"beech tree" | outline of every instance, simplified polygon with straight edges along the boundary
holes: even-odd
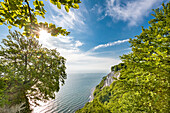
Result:
[[[39,38],[39,33],[41,29],[45,30],[53,36],[62,35],[67,35],[71,32],[67,32],[66,29],[62,29],[62,27],[55,26],[55,24],[51,23],[43,22],[39,22],[36,17],[39,16],[45,18],[46,9],[45,11],[43,1],[37,0],[29,1],[31,0],[4,0],[0,2],[0,25],[6,25],[9,29],[18,27],[20,29],[24,29],[22,34],[16,31],[14,33],[10,32],[8,39],[3,39],[3,45],[1,45],[0,56],[0,106],[7,105],[10,107],[16,104],[18,104],[24,101],[25,102],[26,110],[23,112],[29,112],[29,107],[30,103],[28,101],[28,97],[34,104],[38,100],[45,101],[56,96],[53,93],[59,91],[59,85],[60,83],[64,84],[64,79],[66,79],[65,66],[65,59],[59,55],[59,53],[55,50],[50,50],[46,48],[42,48],[42,47],[34,37]],[[79,7],[80,0],[50,0],[49,2],[54,5],[60,9],[63,5],[68,13],[70,8],[78,9]]]
[[[117,107],[118,107],[120,111],[149,112],[169,112],[169,86],[170,64],[170,46],[169,48],[170,42],[170,3],[165,4],[167,5],[162,4],[163,8],[159,9],[152,10],[156,13],[151,15],[155,17],[149,21],[150,26],[147,30],[142,27],[142,33],[135,38],[130,40],[131,45],[132,49],[132,53],[125,55],[121,57],[123,62],[127,65],[127,69],[122,69],[121,73],[120,80],[115,88],[119,91],[114,94],[118,94],[120,98],[121,97],[118,101]]]
[[[38,0],[34,0],[33,3],[33,9],[30,5],[30,0],[5,0],[2,2],[0,2],[0,25],[7,25],[10,30],[13,27],[11,26],[19,27],[19,29],[24,28],[23,36],[24,35],[28,37],[32,36],[33,38],[36,34],[37,39],[39,36],[39,32],[41,29],[45,29],[49,34],[50,32],[52,36],[56,36],[60,34],[63,35],[67,35],[70,33],[65,30],[67,29],[62,29],[62,27],[56,27],[55,24],[51,23],[44,22],[38,22],[37,17],[38,16],[45,18],[46,9],[45,11],[44,6],[44,5],[43,1]],[[71,8],[78,9],[79,7],[80,0],[49,0],[50,2],[51,3],[60,9],[61,9],[62,4],[64,6],[66,11],[69,12],[70,7]]]
[[[126,108],[133,111],[158,112],[169,112],[169,86],[170,64],[170,11],[170,3],[165,4],[167,5],[162,4],[163,8],[154,10],[155,14],[152,14],[155,18],[149,21],[150,26],[147,30],[142,27],[142,33],[139,35],[134,39],[130,39],[131,46],[133,52],[127,55],[124,55],[121,57],[123,61],[127,65],[128,69],[122,71],[122,80],[126,83],[128,92],[124,94],[128,98],[124,98],[124,105],[127,99],[126,103],[130,102],[132,104],[127,104]],[[133,97],[133,101],[129,101],[132,99]],[[139,107],[142,106],[141,108]]]
[[[132,51],[131,53],[121,56],[122,60],[126,66],[126,68],[121,68],[121,72],[120,78],[112,83],[110,87],[106,87],[101,90],[96,89],[97,95],[94,96],[95,101],[90,102],[85,105],[85,107],[77,111],[77,113],[89,112],[93,111],[89,108],[98,103],[100,104],[99,108],[101,113],[103,108],[109,112],[116,113],[166,113],[170,112],[169,106],[170,98],[170,91],[169,89],[170,85],[169,81],[170,71],[170,1],[166,5],[162,4],[163,8],[152,10],[156,13],[151,15],[155,17],[149,21],[150,26],[147,30],[142,27],[142,33],[135,38],[130,40]]]
[[[27,38],[25,37],[20,33],[16,31],[14,33],[10,32],[10,35],[7,36],[7,39],[3,39],[2,44],[3,42],[4,46],[1,45],[0,54],[0,60],[1,64],[0,71],[1,84],[4,84],[1,86],[1,90],[0,98],[3,100],[0,102],[6,102],[0,104],[7,104],[7,102],[10,106],[14,105],[19,104],[22,102],[26,102],[27,112],[29,109],[29,104],[28,98],[32,101],[30,102],[37,104],[36,101],[38,100],[45,101],[49,99],[54,99],[55,95],[56,94],[54,93],[59,91],[59,82],[60,80],[63,85],[64,83],[64,79],[66,79],[65,66],[65,59],[54,49],[51,50],[46,48],[43,48],[35,38]]]

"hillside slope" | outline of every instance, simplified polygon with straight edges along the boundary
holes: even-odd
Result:
[[[93,97],[91,98],[94,98],[89,101],[91,102],[86,103],[86,104],[83,108],[78,110],[78,111],[75,112],[78,113],[88,113],[86,112],[95,113],[109,113],[111,112],[104,104],[108,103],[109,101],[112,97],[112,88],[114,84],[118,79],[119,81],[120,74],[120,70],[122,67],[121,68],[122,62],[121,64],[114,66],[110,69],[112,70],[107,76],[103,77],[103,79],[101,81],[96,87],[93,93]],[[116,66],[117,71],[115,72],[113,71]],[[119,70],[118,68],[119,66]],[[123,66],[124,68],[124,65]]]
[[[112,82],[110,86],[103,87],[105,81],[107,77],[104,78],[98,86],[96,86],[96,90],[94,92],[94,98],[92,102],[88,102],[83,108],[77,111],[77,113],[136,113],[170,113],[170,83],[170,24],[170,1],[166,5],[162,4],[163,8],[159,8],[154,10],[155,14],[151,14],[155,17],[149,21],[150,25],[148,29],[142,28],[142,33],[129,41],[131,44],[132,52],[121,56],[121,59],[124,64],[120,64],[117,66],[115,66],[111,69],[115,72],[120,69],[120,75],[119,79],[113,78],[116,80]],[[119,68],[124,65],[124,68]]]

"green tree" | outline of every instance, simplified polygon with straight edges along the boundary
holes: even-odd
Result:
[[[163,4],[163,9],[158,9],[154,10],[155,14],[152,14],[155,18],[149,21],[149,25],[150,23],[152,25],[147,29],[142,28],[142,32],[140,35],[136,36],[136,39],[130,39],[131,46],[133,51],[131,54],[125,55],[122,56],[122,60],[128,65],[128,69],[127,70],[123,70],[122,74],[122,78],[125,78],[124,81],[129,88],[130,92],[127,92],[127,96],[131,94],[130,98],[123,99],[127,102],[132,98],[135,99],[131,103],[131,105],[127,104],[129,106],[125,106],[127,107],[131,106],[131,110],[137,111],[154,112],[169,112],[169,89],[170,61],[170,8],[170,3],[166,3],[168,4],[166,5]],[[141,108],[139,107],[142,106]]]
[[[76,111],[76,113],[112,113],[104,107],[103,106],[103,105],[96,100],[92,100],[94,101],[91,103],[87,102],[89,103],[86,103],[85,107]]]
[[[169,79],[170,71],[170,2],[166,4],[167,5],[162,4],[163,8],[154,10],[155,14],[151,14],[155,17],[149,21],[150,26],[147,30],[142,27],[142,33],[134,39],[130,39],[131,46],[132,48],[132,52],[126,55],[120,56],[126,67],[121,69],[121,74],[119,80],[114,81],[109,88],[104,88],[100,91],[98,93],[95,97],[95,101],[97,100],[100,105],[106,109],[113,113],[153,113],[169,113],[170,111],[169,107],[170,99],[170,92],[169,88],[170,86],[169,82],[170,78]],[[87,107],[94,104],[97,102],[92,102],[80,110],[82,111],[85,110],[91,111]],[[120,66],[124,66],[121,63]],[[110,99],[107,102],[106,99]],[[119,65],[116,66],[119,68]]]
[[[53,36],[62,35],[67,35],[70,33],[61,27],[57,27],[52,23],[42,22],[38,22],[37,17],[38,16],[45,18],[46,9],[45,11],[43,1],[37,0],[29,1],[31,0],[4,0],[0,2],[0,25],[7,25],[10,30],[14,26],[24,30],[21,36],[20,32],[10,33],[7,39],[3,39],[3,45],[1,45],[0,56],[0,106],[8,103],[9,107],[10,107],[21,102],[25,100],[27,111],[29,108],[28,98],[32,100],[36,104],[36,100],[40,100],[44,101],[55,97],[54,92],[59,91],[59,85],[61,80],[62,85],[66,77],[65,70],[65,59],[59,55],[59,53],[55,50],[50,50],[46,48],[42,48],[42,46],[34,39],[35,35],[38,39],[40,30],[45,30]],[[63,4],[64,8],[68,13],[70,8],[78,9],[79,7],[80,0],[50,0],[50,2],[60,9]],[[27,38],[23,37],[26,36]]]
[[[10,32],[10,35],[7,36],[7,39],[3,39],[0,51],[0,86],[0,105],[7,105],[10,107],[14,105],[19,104],[23,102],[26,102],[26,111],[28,112],[30,104],[28,100],[30,98],[31,102],[37,104],[36,101],[39,100],[44,101],[55,98],[55,92],[58,92],[60,83],[59,80],[63,85],[64,83],[64,79],[66,79],[65,66],[65,60],[55,49],[51,49],[43,48],[35,38],[27,38],[25,37],[20,33],[16,31],[14,33]]]
[[[39,36],[39,31],[42,29],[44,29],[48,31],[49,34],[50,32],[52,36],[56,36],[60,34],[63,35],[67,35],[70,33],[65,30],[67,29],[62,29],[62,27],[56,27],[55,24],[44,22],[46,23],[40,22],[38,22],[37,17],[38,16],[45,18],[46,9],[45,11],[44,6],[44,5],[43,1],[38,0],[34,0],[33,3],[33,8],[30,7],[30,0],[5,0],[2,2],[0,2],[0,25],[7,25],[10,30],[12,27],[13,26],[21,28],[24,28],[23,36],[24,35],[28,37],[32,36],[33,38],[36,34],[37,39]],[[71,8],[78,9],[79,7],[80,0],[50,0],[50,4],[51,3],[55,5],[60,9],[61,9],[61,5],[64,5],[66,11],[69,12],[70,7]]]
[[[119,111],[124,112],[169,112],[169,86],[170,64],[170,36],[169,31],[170,33],[170,3],[165,4],[167,5],[162,4],[164,8],[154,10],[155,14],[152,14],[155,18],[149,21],[150,26],[147,30],[142,27],[142,33],[134,39],[130,39],[132,49],[132,53],[125,55],[121,57],[123,61],[127,66],[127,69],[122,69],[120,79],[116,84],[118,84],[114,88],[115,91],[114,94],[120,97],[117,102],[116,106]],[[110,103],[110,108],[116,105],[111,103]]]

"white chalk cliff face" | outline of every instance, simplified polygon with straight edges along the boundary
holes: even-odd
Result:
[[[90,97],[88,98],[90,98],[89,102],[91,102],[94,98],[94,97],[93,93],[95,89],[94,87],[91,91]]]
[[[106,86],[110,86],[111,84],[115,79],[114,78],[116,78],[119,79],[120,76],[120,72],[115,73],[114,71],[110,72],[107,76],[106,80],[104,81],[104,84],[103,87],[101,89],[103,89],[104,87],[106,87]],[[93,88],[91,94],[89,98],[90,98],[89,102],[91,102],[94,98],[93,92],[94,92],[95,88]],[[113,78],[113,77],[115,77]]]
[[[104,84],[105,85],[101,88],[107,87],[105,86],[110,86],[113,81],[114,81],[113,77],[119,79],[120,73],[118,72],[119,73],[114,73],[114,71],[113,71],[111,72],[107,75],[106,81],[105,79]]]

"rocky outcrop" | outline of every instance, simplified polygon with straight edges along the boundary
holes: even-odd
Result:
[[[103,85],[101,89],[100,87],[101,91],[104,87],[109,86],[110,86],[113,81],[117,79],[119,79],[120,75],[120,74],[119,70],[118,72],[115,72],[113,71],[109,73],[106,77],[106,79],[104,79],[104,85]],[[89,98],[90,98],[89,102],[93,101],[94,97],[94,94],[93,94],[95,90],[95,89],[94,87],[91,91],[91,94]]]
[[[110,86],[112,82],[116,79],[119,79],[120,73],[121,72],[116,72],[116,73],[114,71],[110,72],[107,76],[106,81],[105,79],[104,84],[102,88],[107,87],[105,86]]]
[[[94,98],[94,97],[93,93],[95,89],[94,87],[91,91],[90,97],[88,98],[90,98],[89,102],[91,102]]]

